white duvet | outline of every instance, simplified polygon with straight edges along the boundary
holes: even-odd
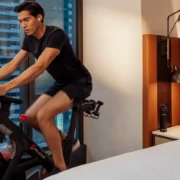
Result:
[[[73,168],[50,177],[46,178],[46,180],[180,180],[180,140],[170,142],[149,148],[124,154],[103,160]]]

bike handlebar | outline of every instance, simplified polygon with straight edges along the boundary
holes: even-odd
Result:
[[[14,98],[7,96],[0,96],[0,102],[2,102],[7,103],[5,102],[10,103],[21,104],[23,101],[20,99]]]

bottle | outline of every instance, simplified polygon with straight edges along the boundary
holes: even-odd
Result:
[[[168,107],[166,105],[162,104],[161,106],[160,104],[160,131],[163,132],[167,132],[167,127],[166,123],[168,116]]]
[[[13,141],[8,137],[10,136],[6,136],[6,140],[2,143],[0,145],[0,152],[2,156],[4,159],[5,160],[9,160],[13,158],[15,153],[15,145]]]

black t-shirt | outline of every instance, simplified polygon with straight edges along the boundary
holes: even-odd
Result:
[[[91,75],[81,62],[75,55],[73,51],[72,47],[69,41],[69,39],[63,30],[57,27],[53,26],[46,26],[46,29],[44,34],[41,39],[37,39],[33,36],[26,36],[24,39],[23,46],[22,44],[22,49],[32,53],[37,60],[46,47],[55,48],[59,49],[60,51],[59,55],[51,62],[47,68],[47,70],[52,77],[58,82],[61,83],[68,83],[76,79],[80,78]]]

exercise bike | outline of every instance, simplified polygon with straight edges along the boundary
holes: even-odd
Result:
[[[11,159],[6,161],[2,156],[0,152],[0,180],[25,180],[26,176],[25,171],[26,171],[36,166],[40,165],[44,168],[50,173],[53,169],[53,162],[51,156],[42,149],[25,134],[20,127],[19,127],[9,119],[11,103],[20,104],[22,103],[22,100],[6,96],[0,96],[0,141],[2,141],[6,135],[8,137],[11,144],[14,148],[13,155]],[[89,100],[85,100],[79,107],[73,107],[72,115],[69,128],[66,139],[63,141],[62,145],[65,162],[68,168],[71,168],[71,159],[72,149],[74,134],[76,126],[76,122],[80,113],[84,112],[84,115],[95,119],[99,119],[98,118],[100,114],[99,112],[100,106],[104,104],[100,101]],[[31,157],[28,159],[23,159],[24,154],[27,154]],[[39,177],[40,179],[44,177]]]

